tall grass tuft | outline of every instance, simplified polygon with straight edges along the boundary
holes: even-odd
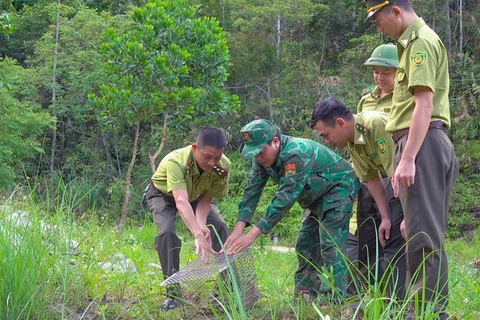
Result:
[[[37,212],[33,206],[30,211],[11,211],[10,206],[4,204],[0,210],[0,319],[13,319],[46,318],[47,306],[51,305],[55,290],[52,282],[55,278],[52,274],[55,262],[55,256],[47,245],[46,247],[42,240],[42,226]]]
[[[244,301],[245,288],[241,289],[241,285],[238,281],[235,270],[235,267],[230,258],[227,254],[223,243],[220,238],[215,226],[211,225],[217,238],[220,243],[226,259],[228,274],[228,282],[224,283],[220,278],[217,282],[220,294],[218,298],[214,297],[214,301],[220,305],[226,316],[229,320],[245,320],[248,318],[246,308]],[[213,306],[212,311],[216,314],[215,308]]]

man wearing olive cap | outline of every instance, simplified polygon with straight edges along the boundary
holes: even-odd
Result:
[[[371,283],[379,281],[384,273],[391,279],[388,294],[393,295],[391,288],[395,288],[395,295],[400,298],[404,298],[404,286],[406,278],[405,255],[404,251],[405,243],[400,230],[400,225],[403,220],[403,213],[399,199],[394,197],[390,179],[386,176],[393,174],[393,162],[395,148],[386,148],[384,154],[378,151],[374,152],[362,153],[363,159],[352,159],[362,183],[358,196],[357,204],[354,210],[350,224],[350,234],[347,249],[347,254],[350,260],[356,262],[363,275],[357,278]],[[382,44],[375,48],[363,65],[373,68],[373,76],[376,86],[372,91],[363,95],[357,107],[356,124],[357,136],[362,128],[369,128],[368,132],[380,132],[385,135],[385,123],[392,105],[393,90],[398,59],[397,49],[394,44]],[[367,179],[372,177],[365,177],[365,163],[369,163],[380,155],[384,158],[388,158],[389,170],[379,170],[382,175],[386,193],[380,197],[388,199],[388,207],[383,209],[372,196],[369,190]],[[340,102],[331,103],[331,108],[322,115],[325,124],[330,123],[334,124],[332,117],[345,120],[342,112],[344,105]],[[363,150],[366,140],[386,141],[387,145],[393,145],[388,133],[384,139],[371,134],[365,139],[361,139],[361,135],[354,141],[352,136],[351,144]],[[351,281],[347,291],[349,296],[357,294],[357,288],[364,287],[357,282]],[[379,111],[385,113],[382,117],[370,111]],[[372,127],[373,123],[379,124],[377,129]],[[377,278],[374,274],[379,270]],[[392,286],[391,282],[398,282]],[[341,139],[347,139],[344,135]],[[383,284],[388,282],[384,280]]]
[[[376,86],[372,89],[374,90],[364,93],[357,107],[357,114],[358,114],[365,110],[377,111],[390,113],[391,109],[394,84],[396,71],[398,67],[398,58],[397,49],[394,44],[383,44],[375,48],[371,55],[372,56],[363,64],[372,68],[373,76]]]
[[[273,124],[266,120],[255,120],[241,128],[241,135],[244,142],[243,156],[248,159],[252,159],[252,168],[243,200],[239,204],[239,212],[235,229],[225,244],[227,253],[235,253],[247,248],[261,235],[270,232],[289,211],[296,201],[304,210],[304,218],[297,237],[296,249],[299,265],[294,277],[296,295],[314,297],[320,294],[335,301],[343,301],[345,297],[347,270],[344,256],[348,235],[348,225],[351,214],[352,206],[359,184],[351,166],[339,156],[324,146],[311,140],[282,135]],[[279,186],[264,215],[249,232],[243,234],[244,228],[250,225],[263,190],[269,177]],[[322,267],[333,270],[335,285],[334,291],[321,283],[317,272]]]
[[[459,165],[455,155],[453,146],[446,133],[446,129],[450,127],[448,59],[446,49],[436,33],[426,25],[423,19],[418,18],[409,0],[394,0],[388,1],[366,0],[368,17],[375,23],[377,31],[392,39],[397,39],[399,62],[394,89],[392,110],[386,128],[391,135],[396,146],[395,159],[395,169],[392,179],[392,185],[395,196],[399,196],[404,210],[405,234],[407,241],[407,265],[412,281],[412,288],[419,305],[414,311],[414,317],[422,317],[428,307],[426,302],[433,304],[440,319],[448,319],[446,309],[448,302],[448,262],[445,250],[445,235],[450,195],[458,173]]]

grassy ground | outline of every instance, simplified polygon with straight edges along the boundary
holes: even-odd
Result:
[[[148,219],[141,225],[128,225],[120,235],[112,223],[104,221],[93,213],[76,218],[67,208],[59,209],[55,215],[47,217],[38,206],[26,203],[14,205],[5,203],[0,210],[0,319],[179,319],[185,316],[181,309],[165,313],[160,308],[164,291],[158,257],[153,247],[157,227]],[[311,304],[295,301],[293,294],[293,276],[297,261],[294,252],[280,252],[269,249],[270,240],[265,237],[256,243],[252,251],[262,297],[251,310],[246,310],[232,292],[223,302],[223,306],[212,309],[198,307],[199,312],[192,319],[328,319],[345,319],[345,308],[333,305],[322,306],[317,301]],[[474,261],[480,257],[480,231],[468,242],[457,240],[448,242],[451,297],[449,311],[452,319],[480,319],[480,271],[474,267]],[[365,319],[392,319],[401,318],[400,307],[394,308],[373,293],[364,296],[361,305],[367,312]],[[181,259],[183,267],[196,258],[190,237],[186,234]],[[207,284],[204,290],[212,289]],[[427,313],[423,319],[430,319]]]

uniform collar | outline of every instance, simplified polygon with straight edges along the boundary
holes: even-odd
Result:
[[[196,174],[200,174],[200,172],[197,164],[192,146],[190,146],[190,150],[187,162],[185,165],[186,173],[192,175]]]
[[[379,96],[381,91],[379,87],[377,85],[374,90],[371,93],[371,94],[373,98],[378,100],[379,98],[380,100],[380,96]]]
[[[390,96],[391,95],[393,95],[393,91],[392,91],[386,95],[382,98],[380,98],[381,89],[380,89],[377,85],[371,93],[370,91],[370,95],[371,95],[373,99],[377,100],[381,100],[386,98]]]
[[[400,37],[398,40],[398,44],[399,44],[404,48],[406,48],[410,42],[418,38],[418,34],[417,30],[421,27],[426,24],[423,18],[418,18],[418,19],[408,26],[408,27]]]

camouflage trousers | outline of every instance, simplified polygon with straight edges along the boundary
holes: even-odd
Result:
[[[345,259],[345,255],[349,233],[348,227],[352,209],[352,203],[323,211],[320,216],[307,209],[305,211],[305,218],[303,221],[297,237],[296,250],[299,265],[294,277],[295,283],[295,291],[296,295],[301,294],[303,290],[308,290],[310,295],[314,297],[320,295],[322,299],[332,300],[338,302],[344,301],[346,294],[346,289],[348,278],[348,271]],[[322,281],[319,275],[324,267],[333,277],[333,281]]]

